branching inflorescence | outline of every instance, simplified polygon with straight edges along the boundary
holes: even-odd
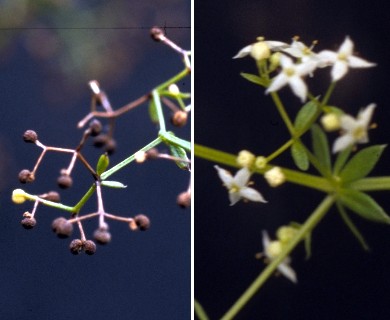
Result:
[[[70,251],[74,254],[78,254],[83,251],[90,255],[95,253],[96,249],[95,242],[88,239],[83,229],[83,221],[89,219],[97,217],[99,222],[98,226],[93,235],[94,240],[100,244],[107,244],[111,239],[108,223],[105,221],[110,219],[127,223],[130,229],[144,231],[148,229],[150,225],[149,218],[143,214],[139,214],[133,217],[126,217],[105,212],[102,191],[103,187],[120,188],[127,188],[122,182],[106,180],[113,174],[132,162],[141,163],[146,160],[157,159],[165,159],[173,161],[181,168],[190,172],[190,162],[186,153],[191,151],[190,142],[175,136],[172,132],[166,130],[165,119],[162,104],[172,112],[171,121],[174,126],[179,127],[186,125],[191,106],[184,103],[192,94],[180,92],[176,83],[191,73],[190,57],[191,53],[182,49],[166,37],[161,29],[154,27],[151,31],[151,36],[153,40],[164,43],[180,54],[184,63],[184,70],[144,95],[118,109],[113,109],[105,92],[101,90],[99,83],[95,80],[88,82],[92,93],[91,111],[78,123],[78,129],[87,126],[77,147],[72,149],[48,146],[40,141],[36,132],[32,130],[25,131],[23,138],[25,142],[34,144],[43,150],[32,170],[24,169],[19,173],[19,181],[23,184],[34,182],[39,167],[47,152],[53,152],[66,153],[72,156],[68,167],[61,169],[57,182],[58,186],[63,189],[69,188],[73,185],[72,171],[76,162],[80,161],[93,178],[93,183],[89,189],[74,206],[68,206],[61,203],[59,192],[53,191],[38,195],[32,195],[21,189],[14,190],[12,196],[14,203],[21,204],[27,200],[34,201],[33,210],[24,212],[22,222],[23,228],[30,229],[36,225],[36,216],[37,207],[41,204],[70,212],[70,218],[60,217],[53,220],[52,228],[59,238],[67,238],[72,234],[74,224],[79,228],[80,238],[72,240],[70,244]],[[113,136],[114,132],[115,120],[131,110],[142,105],[149,102],[149,113],[152,121],[156,123],[159,129],[157,138],[150,142],[121,162],[107,170],[109,166],[109,156],[115,151],[117,144]],[[81,152],[89,138],[92,138],[94,147],[104,148],[105,153],[101,155],[96,166],[91,165]],[[183,208],[189,207],[191,202],[191,182],[188,188],[177,196],[177,204]],[[81,215],[80,211],[91,196],[96,193],[97,199],[97,212]],[[156,147],[163,142],[170,150],[170,154],[160,153]],[[108,131],[104,130],[99,118],[106,118],[108,122]]]

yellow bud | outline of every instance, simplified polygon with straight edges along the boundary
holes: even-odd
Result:
[[[325,130],[328,131],[332,131],[339,130],[340,128],[341,123],[340,118],[337,114],[333,113],[327,113],[329,114],[325,114],[321,119],[321,123]]]
[[[272,259],[277,257],[278,256],[279,256],[283,249],[282,244],[280,241],[271,241],[266,249],[266,253],[269,258]]]
[[[15,189],[12,194],[12,201],[17,204],[21,204],[25,202],[26,198],[25,195],[27,194],[21,189]]]
[[[289,226],[283,226],[279,228],[276,233],[277,238],[283,243],[287,243],[294,237],[297,232],[297,229]]]
[[[285,182],[285,176],[280,167],[275,167],[265,172],[264,176],[267,181],[271,187],[276,187],[280,185]]]
[[[177,85],[175,84],[170,84],[172,85],[169,85],[168,90],[172,95],[176,95],[175,96],[180,94],[180,91]]]
[[[280,58],[281,54],[280,52],[276,52],[272,54],[270,58],[270,70],[274,70],[278,67],[280,63]]]
[[[250,168],[253,164],[255,160],[255,155],[251,153],[252,152],[245,150],[241,150],[243,151],[240,151],[236,159],[237,163],[240,167],[243,167]]]
[[[268,46],[263,40],[252,45],[250,54],[254,59],[258,61],[262,60],[267,59],[270,57],[270,50]]]
[[[262,156],[258,156],[255,161],[255,167],[259,169],[264,169],[266,167],[267,163],[266,157]]]

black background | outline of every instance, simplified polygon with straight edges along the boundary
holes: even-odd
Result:
[[[31,144],[25,144],[22,139],[23,132],[28,129],[36,130],[43,144],[72,148],[78,145],[82,131],[76,128],[77,122],[89,112],[91,92],[86,83],[96,77],[92,72],[76,79],[84,84],[73,89],[79,92],[70,92],[54,83],[47,85],[47,69],[42,67],[52,63],[51,72],[55,74],[56,65],[53,61],[37,62],[27,52],[23,44],[25,37],[38,31],[24,30],[14,39],[7,52],[3,52],[0,68],[0,142],[1,166],[0,221],[0,319],[189,319],[191,312],[191,280],[190,211],[179,208],[176,204],[176,195],[188,188],[189,173],[178,169],[174,163],[164,160],[138,165],[133,164],[113,175],[111,179],[120,181],[129,186],[124,190],[103,189],[103,196],[106,212],[129,217],[142,212],[151,218],[151,228],[146,232],[131,232],[125,223],[109,221],[112,242],[106,246],[98,246],[95,256],[72,256],[68,248],[70,239],[79,237],[77,227],[72,238],[64,240],[56,238],[50,226],[53,219],[67,213],[40,205],[37,212],[37,226],[31,230],[24,230],[20,224],[23,212],[32,209],[32,201],[17,206],[11,202],[12,189],[23,187],[27,192],[40,194],[49,190],[57,190],[56,181],[60,169],[69,165],[70,155],[49,153],[38,170],[35,184],[21,186],[17,178],[19,170],[26,168],[32,169],[41,150]],[[113,87],[103,78],[98,79],[115,109],[137,98],[182,70],[184,66],[179,55],[165,46],[150,40],[148,26],[158,25],[179,26],[184,28],[167,30],[167,35],[186,49],[190,49],[190,2],[178,6],[179,20],[169,15],[158,15],[162,5],[143,1],[143,6],[135,2],[131,9],[133,14],[139,6],[146,10],[146,16],[140,16],[142,29],[115,30],[63,30],[66,37],[72,37],[81,32],[89,33],[89,42],[103,42],[118,32],[130,35],[136,32],[138,41],[126,43],[130,51],[142,57],[129,75]],[[118,119],[116,129],[117,151],[111,158],[111,167],[156,138],[157,127],[150,123],[146,104]],[[91,176],[78,162],[73,173],[74,187],[61,192],[63,204],[74,205],[92,184]],[[102,151],[94,149],[89,141],[82,154],[94,165]],[[115,21],[119,27],[134,26],[133,22],[125,20],[129,12],[119,12],[113,2],[110,10],[124,19]],[[90,239],[98,224],[97,218],[85,223],[86,236]],[[97,211],[96,197],[92,196],[80,214]],[[174,132],[180,137],[190,139],[190,125]],[[190,82],[188,78],[179,84],[183,91],[190,91]],[[48,103],[47,95],[55,95],[57,103]],[[130,63],[133,57],[130,53],[125,59]],[[91,27],[87,22],[76,27]],[[115,47],[106,49],[114,55]],[[114,26],[101,23],[100,27]],[[163,145],[160,151],[169,151]],[[62,25],[69,28],[75,25]]]
[[[378,106],[373,117],[379,128],[370,132],[370,143],[383,145],[389,141],[389,112],[388,79],[390,65],[388,57],[390,16],[386,2],[382,1],[291,1],[195,1],[195,35],[196,61],[195,83],[196,101],[195,124],[195,143],[207,146],[235,154],[245,148],[256,154],[269,154],[287,139],[288,134],[269,97],[258,87],[242,78],[240,72],[257,73],[253,59],[247,58],[235,60],[231,59],[241,48],[254,42],[257,36],[263,36],[267,39],[288,42],[296,34],[308,45],[314,40],[319,40],[316,50],[337,50],[347,34],[354,40],[356,53],[367,60],[378,63],[377,67],[364,70],[353,70],[338,84],[330,102],[355,115],[360,108],[374,101]],[[335,210],[331,210],[313,233],[312,244],[312,257],[306,261],[303,246],[298,247],[292,256],[292,266],[298,274],[298,284],[294,285],[285,278],[271,278],[239,314],[236,319],[388,319],[390,315],[389,296],[390,229],[386,226],[372,223],[355,216],[351,217],[365,237],[372,250],[368,253],[363,251]],[[272,190],[260,176],[254,176],[255,188],[261,191],[269,204],[239,203],[230,208],[227,192],[222,186],[212,163],[196,158],[195,166],[195,296],[212,319],[220,318],[252,282],[265,266],[262,262],[254,258],[255,253],[262,251],[261,232],[265,228],[273,236],[278,226],[294,221],[303,222],[323,198],[323,194],[298,186],[287,184]],[[317,73],[309,82],[309,88],[315,94],[324,93],[329,83],[330,68]],[[292,95],[290,88],[280,90],[291,117],[295,115],[300,105],[299,99]],[[389,175],[390,151],[386,150],[372,175]],[[388,191],[373,193],[374,198],[390,213]],[[277,164],[291,167],[291,161],[287,153],[276,160]],[[330,135],[332,143],[337,135]]]

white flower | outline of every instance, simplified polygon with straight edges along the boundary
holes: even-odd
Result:
[[[352,55],[353,53],[353,47],[354,45],[351,39],[347,36],[345,40],[342,44],[337,52],[327,50],[321,51],[318,55],[322,62],[328,65],[333,65],[332,72],[331,70],[332,81],[337,81],[341,79],[347,72],[349,67],[352,68],[363,68],[372,67],[376,65],[375,63],[372,63],[365,60]]]
[[[317,66],[318,67],[325,67],[326,65],[322,63],[322,61],[318,56],[312,49],[313,49],[316,42],[312,42],[314,43],[309,47],[307,46],[302,42],[298,41],[298,38],[293,38],[293,42],[292,43],[289,47],[285,48],[282,49],[283,52],[288,54],[298,59],[303,63],[308,62],[314,62]]]
[[[263,231],[263,236],[262,240],[264,251],[265,256],[270,260],[272,261],[274,259],[281,253],[282,249],[282,244],[278,241],[271,241],[266,231]],[[283,275],[290,280],[295,283],[297,283],[297,277],[295,272],[290,266],[290,259],[288,256],[285,260],[278,265],[277,270]]]
[[[343,132],[342,136],[336,139],[333,146],[333,153],[338,152],[356,143],[368,143],[368,133],[367,133],[374,109],[375,109],[376,105],[372,103],[364,109],[360,111],[356,119],[349,115],[343,115],[340,117],[341,125]]]
[[[287,48],[289,45],[286,43],[278,41],[264,41],[264,38],[260,37],[257,38],[258,42],[252,44],[245,47],[238,52],[233,58],[233,59],[240,58],[250,55],[256,60],[260,60],[269,57],[269,51],[279,51],[283,48]]]
[[[218,172],[218,174],[223,183],[229,192],[229,197],[231,206],[238,202],[241,198],[246,199],[251,201],[262,202],[267,202],[259,192],[254,189],[247,186],[248,185],[251,172],[247,168],[243,168],[238,171],[234,177],[232,176],[230,172],[217,166],[214,166]]]
[[[272,79],[271,85],[269,87],[266,91],[266,93],[273,92],[278,90],[287,84],[289,84],[295,95],[299,97],[303,103],[306,99],[307,89],[306,83],[302,79],[302,77],[309,74],[315,70],[317,64],[310,60],[303,62],[299,64],[294,64],[291,58],[281,54],[280,60],[280,64],[283,70],[276,77]]]

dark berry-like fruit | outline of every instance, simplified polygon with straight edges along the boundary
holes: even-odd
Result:
[[[40,196],[43,199],[54,202],[59,203],[60,201],[60,197],[59,193],[54,191],[51,191],[45,194]]]
[[[23,140],[28,143],[35,143],[38,138],[38,136],[36,132],[32,130],[28,130],[24,132],[23,136]]]
[[[100,134],[102,130],[102,125],[100,121],[96,119],[95,119],[90,122],[89,126],[91,130],[91,136],[95,137],[96,136]]]
[[[115,140],[112,138],[110,139],[108,139],[105,145],[105,151],[106,151],[108,155],[112,155],[115,152],[116,148],[117,145]]]
[[[110,242],[111,240],[111,235],[106,229],[100,228],[94,232],[94,239],[100,244],[106,244]]]
[[[69,248],[72,254],[77,255],[82,251],[83,247],[83,242],[79,239],[74,239],[70,244]]]
[[[148,217],[146,215],[140,214],[136,216],[135,215],[134,219],[136,223],[136,224],[141,231],[145,231],[145,230],[149,229],[150,225],[150,221]]]
[[[180,193],[177,197],[177,204],[182,208],[186,208],[190,207],[191,203],[191,194],[188,192],[187,191]]]
[[[28,218],[24,218],[21,222],[22,226],[26,229],[32,229],[36,224],[36,219],[34,217],[30,217]]]
[[[68,175],[62,175],[57,179],[57,183],[60,188],[65,189],[66,189],[72,186],[73,182],[72,178]]]
[[[184,111],[179,110],[174,113],[171,118],[171,122],[174,126],[178,127],[182,127],[186,125],[188,116],[186,112]]]
[[[98,148],[105,146],[107,142],[109,139],[108,135],[104,134],[99,134],[101,135],[96,136],[93,141],[93,145]]]
[[[83,244],[83,248],[86,254],[91,255],[93,255],[96,251],[96,244],[91,240],[86,240]]]
[[[35,179],[35,178],[34,174],[30,171],[26,169],[25,169],[21,171],[20,170],[19,177],[19,181],[24,184],[26,183],[30,183],[34,181]]]
[[[157,27],[152,27],[150,30],[150,35],[153,40],[158,42],[161,41],[161,37],[165,35],[164,34],[163,30]]]
[[[159,155],[159,151],[155,148],[153,148],[147,151],[146,152],[147,159],[157,159]]]
[[[56,233],[59,238],[66,238],[70,236],[73,230],[73,226],[72,223],[68,222],[64,217],[60,217],[53,220],[52,225],[52,230]]]

